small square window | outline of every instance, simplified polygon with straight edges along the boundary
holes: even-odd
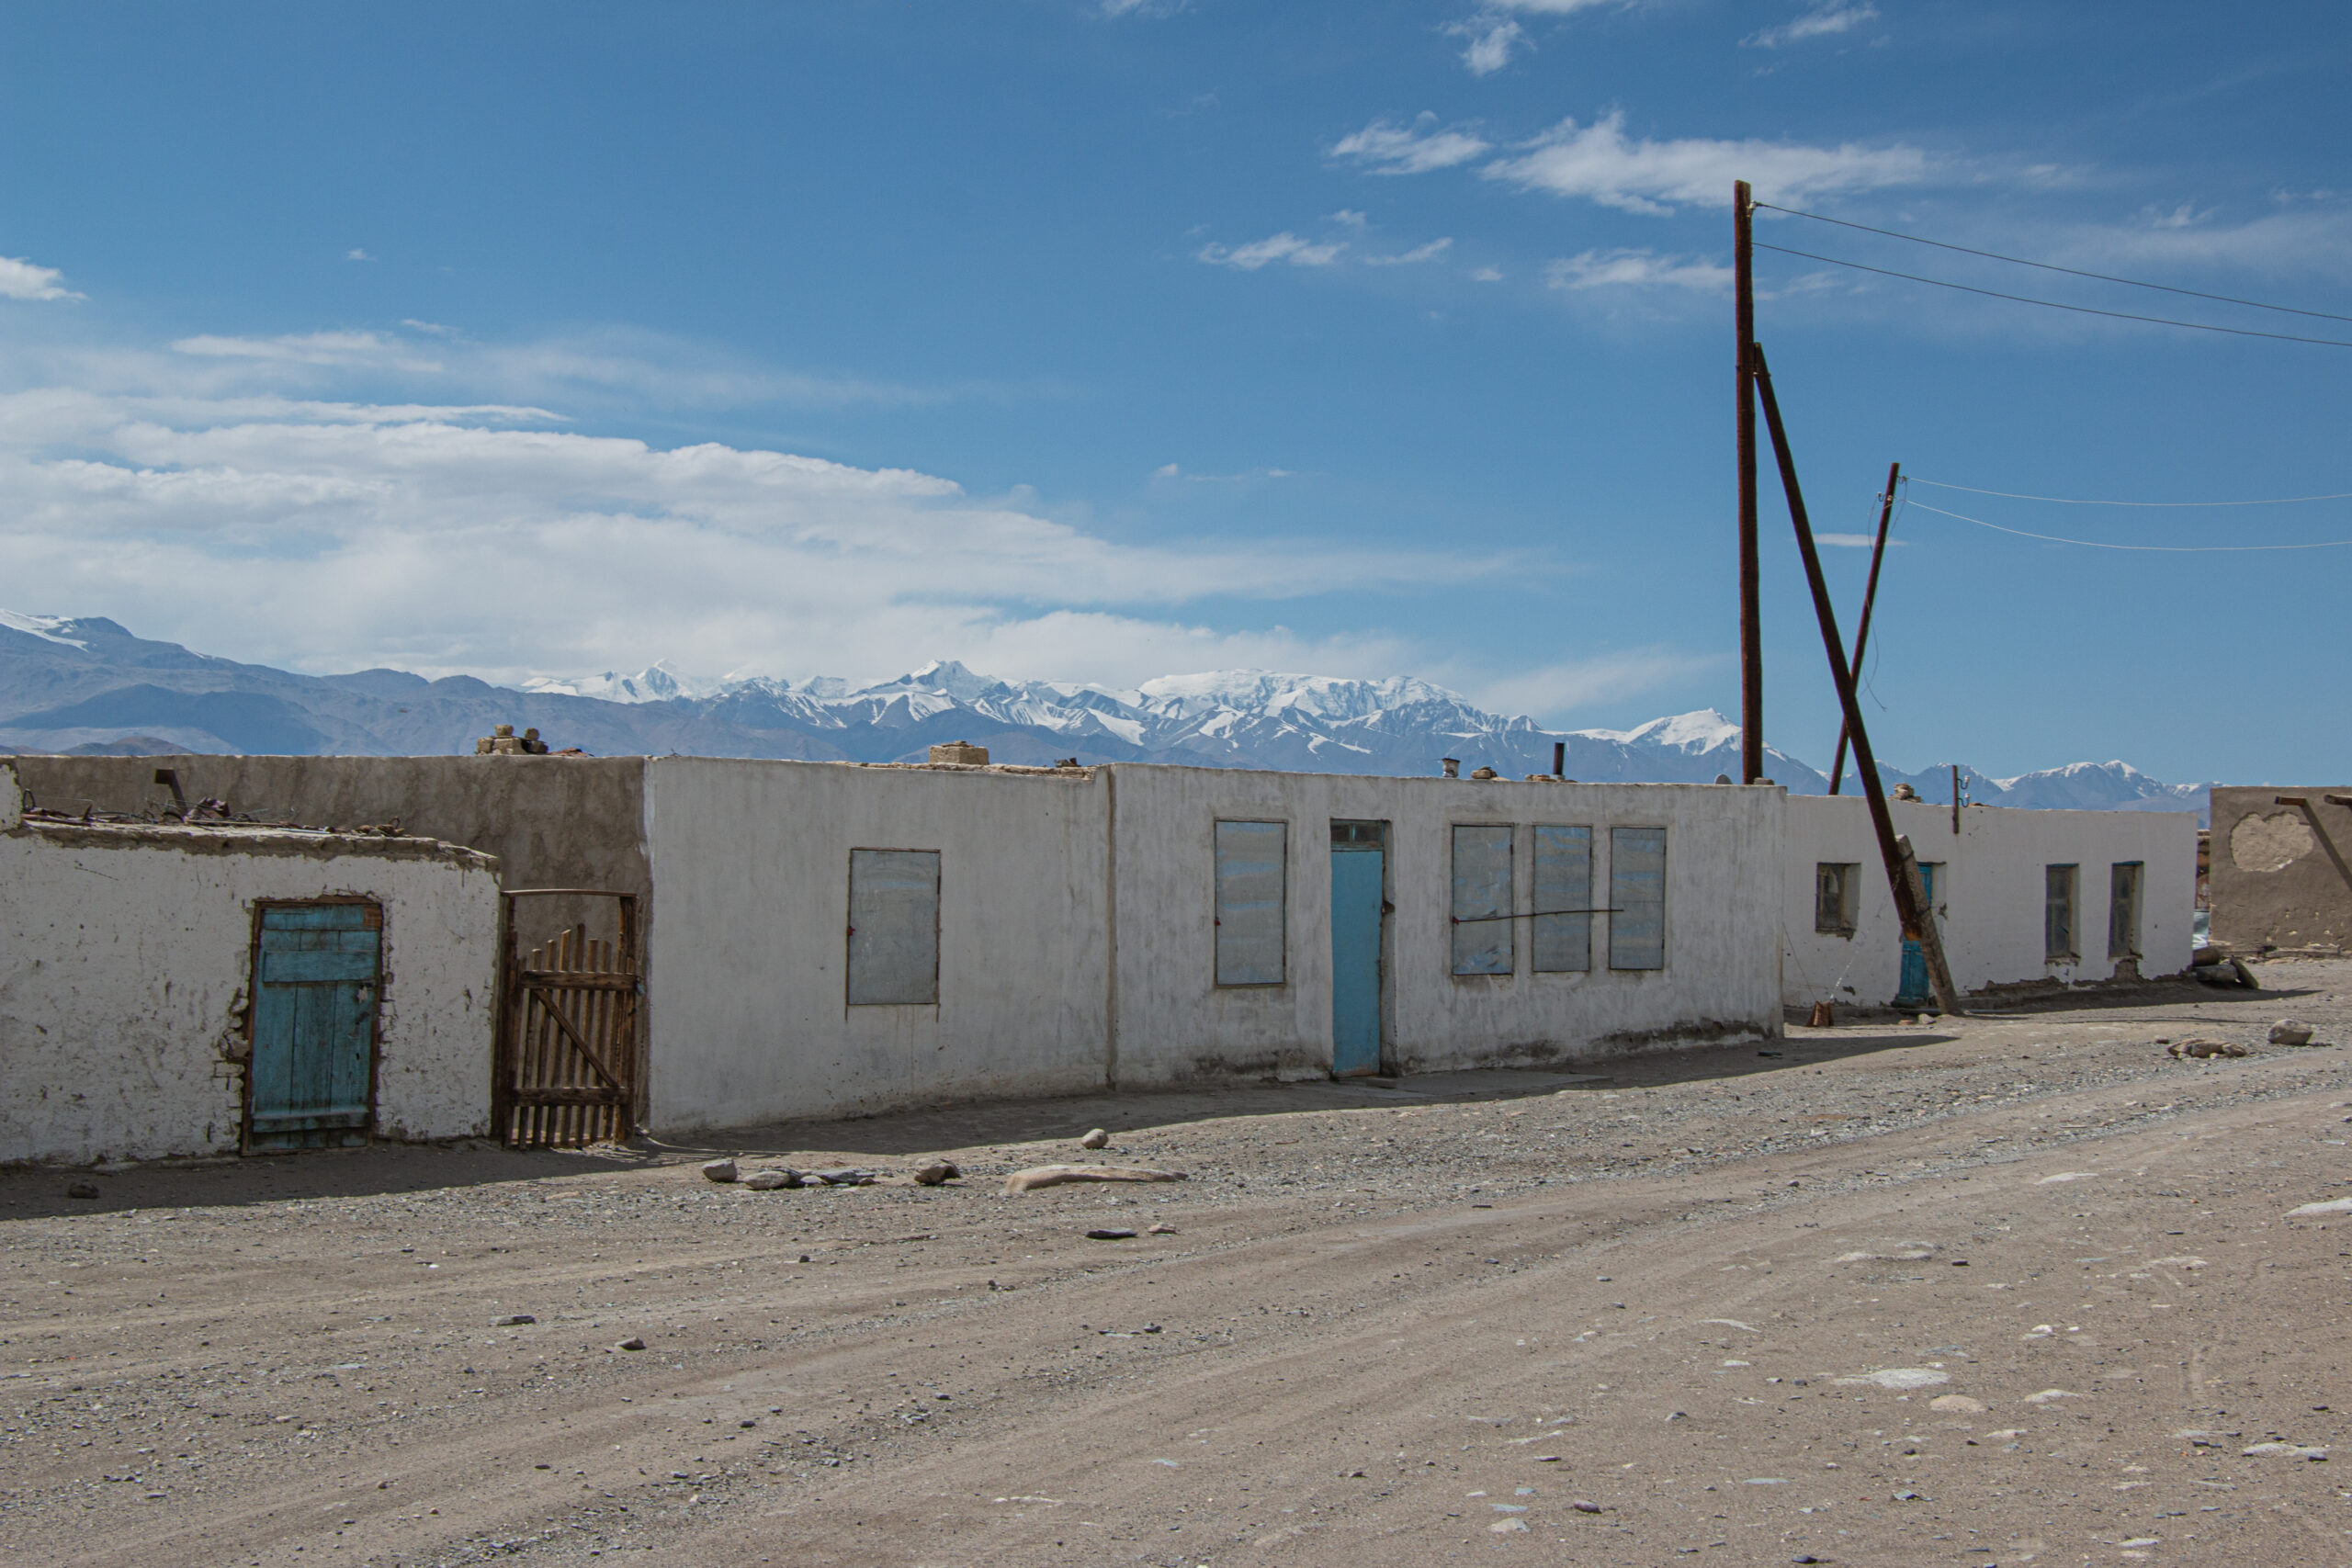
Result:
[[[1857,863],[1816,863],[1815,932],[1851,938],[1857,931],[1860,864]]]

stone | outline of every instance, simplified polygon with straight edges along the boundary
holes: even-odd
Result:
[[[632,1337],[619,1342],[613,1348],[616,1350],[627,1352],[641,1351],[647,1348],[641,1337]]]
[[[1574,1511],[1589,1514],[1598,1514],[1602,1511],[1601,1505],[1587,1500],[1579,1499],[1571,1502],[1570,1506]]]
[[[94,1200],[100,1196],[99,1189],[95,1183],[87,1181],[76,1181],[69,1184],[65,1193],[70,1199],[84,1200]]]
[[[492,1320],[492,1327],[503,1327],[536,1325],[537,1319],[532,1314],[514,1314],[497,1317]]]
[[[1178,1227],[1166,1222],[1155,1222],[1148,1228],[1148,1234],[1158,1235],[1171,1235],[1178,1234]]]
[[[718,1183],[730,1183],[739,1179],[739,1170],[737,1163],[733,1158],[719,1158],[706,1162],[700,1168],[702,1175],[708,1180]]]
[[[2312,1027],[2291,1019],[2280,1019],[2271,1028],[2268,1034],[2268,1043],[2275,1045],[2303,1046],[2311,1043],[2313,1032]]]
[[[930,763],[977,766],[989,766],[989,755],[988,749],[961,740],[931,745],[927,751]]]
[[[948,1161],[935,1161],[925,1165],[913,1173],[914,1181],[924,1186],[939,1186],[948,1181],[960,1179],[962,1174],[957,1165]]]
[[[2302,1445],[2290,1442],[2274,1440],[2256,1443],[2241,1450],[2243,1457],[2294,1457],[2314,1461],[2324,1461],[2328,1456],[2328,1449],[2324,1446]]]
[[[1121,1240],[1136,1238],[1137,1234],[1134,1229],[1123,1227],[1098,1227],[1088,1231],[1086,1235],[1089,1239],[1104,1240]]]
[[[1942,1395],[1929,1401],[1930,1410],[1967,1413],[1984,1413],[1987,1407],[1984,1403],[1967,1395],[1954,1393]]]
[[[2174,1043],[2167,1048],[2167,1055],[2183,1059],[2241,1058],[2251,1055],[2247,1047],[2228,1042],[2204,1039],[2191,1039]]]
[[[1087,1133],[1080,1141],[1081,1147],[1091,1150],[1098,1150],[1108,1146],[1111,1139],[1107,1130],[1097,1128]]]
[[[876,1179],[874,1172],[858,1168],[840,1168],[832,1169],[808,1171],[806,1176],[832,1186],[861,1186],[874,1184]]]
[[[1003,1190],[1008,1196],[1042,1188],[1075,1182],[1166,1182],[1190,1179],[1187,1173],[1146,1168],[1102,1166],[1078,1167],[1058,1165],[1023,1169],[1007,1177]]]
[[[787,1168],[778,1168],[756,1171],[742,1179],[742,1185],[752,1190],[766,1190],[796,1189],[804,1186],[804,1179],[799,1171]]]

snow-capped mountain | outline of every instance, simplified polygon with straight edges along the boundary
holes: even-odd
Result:
[[[462,676],[434,681],[390,669],[317,678],[218,659],[137,637],[113,621],[0,613],[0,750],[225,751],[392,755],[466,753],[493,722],[537,727],[551,743],[608,755],[664,752],[877,761],[920,760],[933,743],[961,739],[987,746],[998,761],[1045,764],[1062,758],[1376,774],[1431,775],[1447,756],[1510,776],[1550,771],[1555,743],[1566,746],[1567,775],[1584,780],[1706,782],[1739,773],[1740,728],[1712,709],[1662,718],[1628,729],[1544,730],[1529,718],[1489,713],[1445,688],[1406,676],[1373,681],[1252,670],[1163,676],[1127,691],[1074,682],[1005,681],[944,660],[866,687],[831,678],[695,677],[662,661],[637,672],[537,678],[506,688]],[[1962,769],[1966,797],[1989,805],[2202,810],[2202,788],[2163,784],[2121,762],[2081,763],[1998,781]],[[1770,775],[1797,793],[1822,793],[1827,780],[1806,762],[1768,749]],[[1933,801],[1951,798],[1948,767],[1909,773],[1889,767],[1883,773]]]

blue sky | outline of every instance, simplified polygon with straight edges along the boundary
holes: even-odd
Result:
[[[2011,254],[2352,316],[2346,17],[2341,6],[1912,5],[1899,0],[1432,0],[1419,4],[496,5],[13,7],[0,101],[0,605],[101,615],[210,651],[320,671],[379,663],[504,677],[643,666],[879,678],[940,656],[1011,676],[1128,683],[1157,673],[1238,665],[1432,679],[1556,725],[1618,725],[1706,705],[1736,714],[1727,184],[1747,175],[1764,200]],[[1889,459],[1923,479],[2054,497],[2178,502],[2352,492],[2345,432],[2352,350],[2200,333],[2010,305],[1767,253],[1758,311],[1819,528],[1859,536]],[[1896,525],[1871,676],[1879,751],[1907,767],[1962,758],[1996,773],[2117,755],[2175,780],[2343,776],[2345,551],[2132,553],[2035,543],[1910,507]],[[1914,500],[2030,532],[2139,545],[2303,544],[2352,537],[2352,502],[2209,510],[2062,506],[1916,488]],[[2035,273],[1768,213],[1766,243],[2094,307],[2351,339],[2352,327]],[[1837,716],[1784,512],[1767,476],[1767,738],[1825,764]],[[1865,552],[1827,552],[1849,632]]]

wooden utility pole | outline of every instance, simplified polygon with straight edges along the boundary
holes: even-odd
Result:
[[[1892,512],[1899,477],[1899,462],[1891,463],[1879,521],[1858,628],[1851,668],[1857,681],[1861,671],[1883,553],[1887,544]],[[1849,734],[1842,722],[1827,793],[1834,795],[1839,794]]]
[[[1949,1017],[1962,1012],[1909,840],[1896,834],[1869,739],[1804,501],[1792,456],[1761,344],[1749,344],[1750,369],[1768,425],[1835,683],[1840,700],[1899,919],[1906,931],[1917,931],[1937,1005]]]
[[[1742,758],[1743,784],[1754,784],[1764,773],[1755,390],[1750,378],[1748,351],[1754,336],[1752,252],[1752,193],[1747,181],[1736,181],[1734,187],[1734,235],[1738,509]]]

